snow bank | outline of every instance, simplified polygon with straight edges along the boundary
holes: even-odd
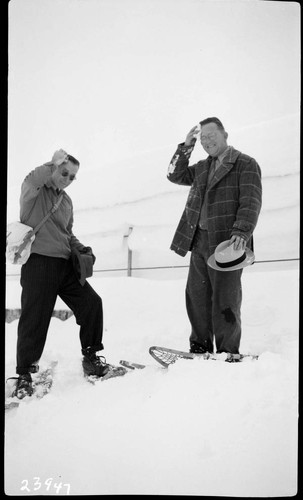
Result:
[[[130,278],[91,279],[91,283],[103,298],[105,315],[104,353],[109,361],[115,363],[123,358],[147,364],[147,368],[92,386],[82,376],[78,328],[73,317],[64,322],[52,319],[45,351],[41,363],[42,367],[55,358],[59,362],[52,392],[40,402],[32,401],[9,413],[6,419],[5,482],[7,494],[57,494],[56,487],[61,484],[58,493],[80,495],[133,494],[227,496],[290,496],[296,493],[297,467],[298,299],[298,270],[274,272],[243,272],[244,301],[242,315],[243,328],[242,351],[260,353],[259,361],[230,364],[219,361],[182,360],[165,370],[148,355],[149,346],[155,344],[187,349],[189,329],[184,302],[184,280],[158,281]],[[14,375],[17,322],[6,326],[6,376]],[[19,284],[9,281],[8,286],[15,290],[7,296],[8,303],[14,303]]]

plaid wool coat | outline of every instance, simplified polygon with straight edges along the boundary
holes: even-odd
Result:
[[[261,170],[255,159],[231,147],[218,168],[208,187],[207,206],[207,222],[210,251],[213,253],[217,245],[223,241],[230,239],[234,235],[238,235],[244,238],[248,248],[253,248],[253,240],[252,235],[256,226],[261,207],[262,197]],[[189,167],[189,160],[194,146],[187,146],[183,143],[179,145],[169,165],[167,177],[171,182],[181,185],[191,186],[186,205],[175,234],[170,248],[178,254],[184,256],[191,250],[194,236],[199,220],[207,185],[208,172],[211,164],[211,156]]]

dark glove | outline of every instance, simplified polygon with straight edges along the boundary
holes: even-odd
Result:
[[[96,258],[92,251],[92,248],[88,246],[85,247],[81,247],[83,248],[79,249],[79,252],[84,254],[91,255],[93,259],[93,266],[96,260]]]

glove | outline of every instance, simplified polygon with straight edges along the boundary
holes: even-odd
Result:
[[[79,252],[84,254],[91,255],[93,259],[93,266],[96,260],[96,258],[92,251],[92,248],[88,246],[86,247],[81,247],[83,248],[79,249]]]
[[[57,167],[61,165],[62,163],[66,163],[68,160],[68,155],[63,149],[59,149],[61,150],[58,150],[53,154],[52,161]]]

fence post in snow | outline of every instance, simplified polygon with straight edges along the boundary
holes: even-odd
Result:
[[[127,275],[129,278],[132,274],[132,251],[129,247],[129,244],[128,247],[128,254],[127,271]],[[127,237],[129,237],[133,230],[133,226],[129,226],[129,228],[128,232]]]

